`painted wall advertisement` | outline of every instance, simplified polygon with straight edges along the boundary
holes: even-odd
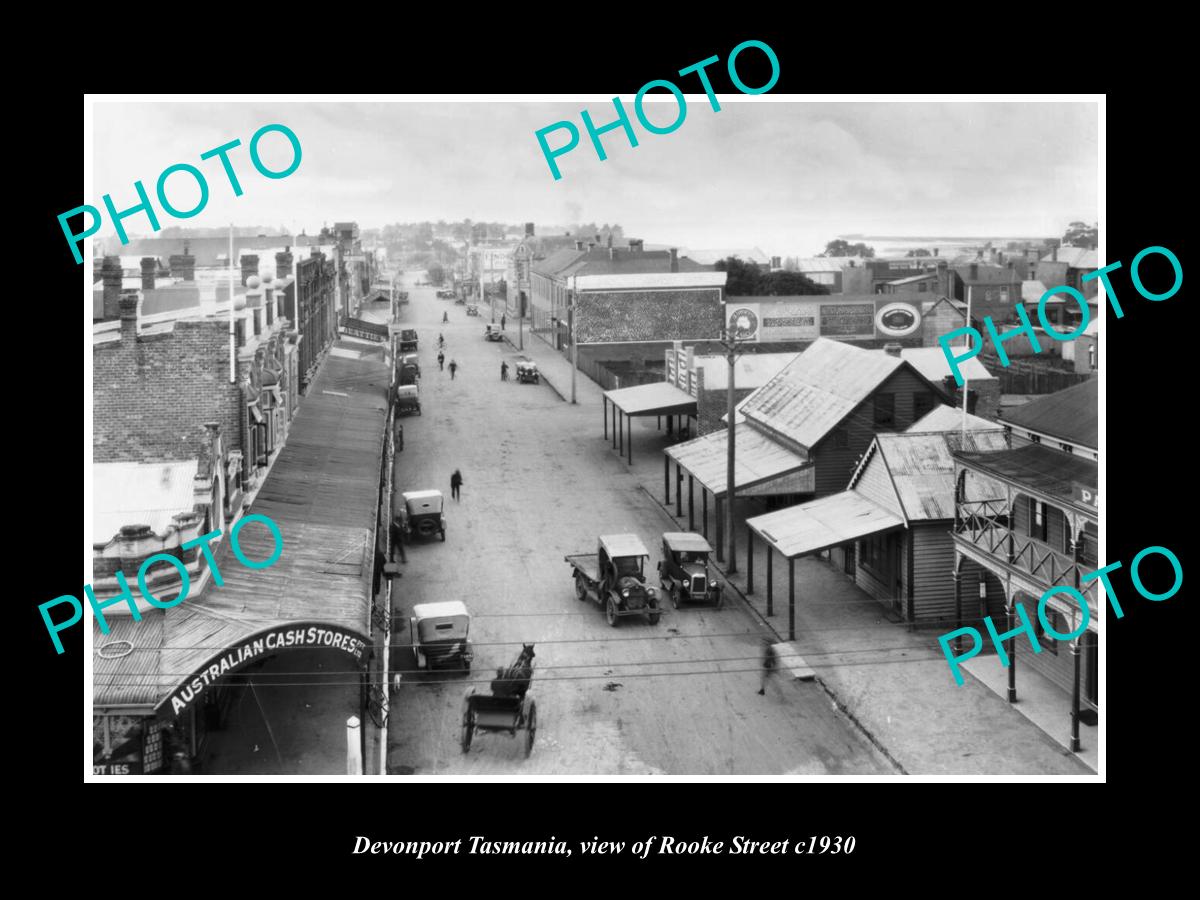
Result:
[[[919,335],[922,323],[921,311],[918,304],[896,299],[896,295],[863,296],[835,295],[821,298],[728,298],[727,305],[729,328],[742,337],[762,342],[808,341],[823,337],[842,340],[897,339]]]

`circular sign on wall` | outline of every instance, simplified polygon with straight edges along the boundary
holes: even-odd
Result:
[[[743,339],[752,337],[756,334],[758,327],[758,316],[753,310],[744,307],[734,310],[729,316],[729,330],[735,338]]]
[[[883,336],[898,338],[910,336],[921,327],[921,314],[919,308],[909,303],[903,302],[893,302],[884,305],[877,310],[875,317],[876,330]]]

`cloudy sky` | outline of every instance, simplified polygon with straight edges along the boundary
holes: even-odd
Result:
[[[585,221],[622,224],[627,236],[693,248],[757,246],[776,255],[812,255],[839,234],[971,236],[1060,236],[1071,220],[1097,221],[1097,111],[1095,103],[850,103],[782,102],[780,97],[720,97],[721,111],[714,112],[704,95],[688,96],[687,117],[673,134],[651,135],[637,123],[631,97],[623,97],[640,144],[632,149],[620,128],[601,136],[609,158],[598,160],[578,115],[586,107],[598,127],[615,117],[610,98],[555,102],[272,102],[138,103],[95,102],[93,196],[82,199],[100,208],[106,192],[119,210],[137,203],[132,183],[140,178],[151,196],[160,171],[175,163],[189,162],[204,171],[211,191],[207,207],[188,221],[160,214],[161,225],[259,224],[317,231],[323,223],[355,219],[365,228],[406,221],[463,219],[551,224]],[[255,172],[248,155],[249,139],[260,126],[279,122],[293,129],[302,143],[300,168],[284,179],[270,180]],[[560,120],[572,120],[582,133],[579,146],[557,160],[564,177],[555,182],[535,138],[535,131]],[[201,162],[199,154],[236,138],[243,143],[229,154],[245,193],[235,198],[217,158]],[[181,210],[193,206],[199,193],[188,174],[173,174],[167,196]],[[260,144],[264,163],[279,170],[291,159],[286,138],[272,133]],[[678,112],[671,98],[646,105],[650,120],[665,126]],[[150,231],[143,215],[125,220],[130,233]],[[568,138],[562,130],[548,137],[553,148]],[[106,220],[98,237],[114,233]]]

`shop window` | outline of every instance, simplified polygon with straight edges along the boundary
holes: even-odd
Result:
[[[1030,510],[1030,536],[1044,542],[1047,540],[1047,528],[1048,512],[1046,504],[1033,498],[1029,498]]]
[[[895,395],[890,393],[877,393],[874,398],[874,424],[876,429],[892,429],[895,425]]]

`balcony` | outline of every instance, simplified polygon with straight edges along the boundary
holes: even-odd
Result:
[[[1096,565],[1057,551],[1036,538],[1016,532],[1008,526],[1008,507],[1006,499],[959,502],[953,535],[956,542],[964,552],[991,568],[1005,570],[1017,579],[1017,586],[1038,597],[1053,586],[1062,585],[1078,589],[1086,598],[1093,613],[1096,607],[1098,579],[1084,584],[1081,577],[1097,569]]]

